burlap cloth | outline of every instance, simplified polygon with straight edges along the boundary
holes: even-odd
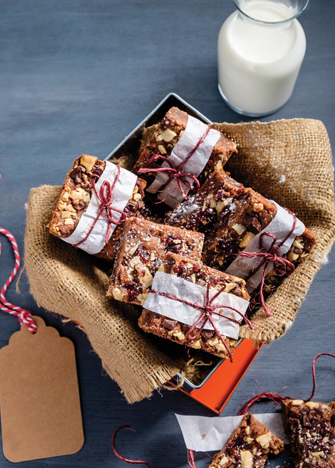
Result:
[[[60,187],[44,186],[32,189],[29,197],[25,241],[25,261],[32,294],[39,306],[78,322],[87,335],[96,353],[100,356],[104,369],[118,384],[127,401],[131,403],[150,396],[154,390],[166,382],[179,370],[177,364],[155,346],[154,342],[138,328],[136,322],[141,309],[118,302],[109,302],[105,297],[108,279],[104,264],[50,235],[46,228],[60,192]],[[322,122],[308,119],[293,119],[266,123],[214,124],[238,144],[239,155],[232,158],[226,167],[236,179],[295,212],[316,237],[317,245],[308,257],[266,302],[274,314],[267,318],[261,308],[253,317],[253,331],[242,325],[239,336],[253,339],[256,345],[260,341],[267,344],[283,335],[290,327],[316,273],[324,263],[334,241],[335,228],[332,156],[327,132]]]

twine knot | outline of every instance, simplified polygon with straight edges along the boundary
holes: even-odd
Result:
[[[248,318],[243,315],[240,311],[227,305],[213,304],[214,300],[223,292],[225,292],[226,284],[215,293],[210,300],[210,288],[214,285],[223,284],[218,282],[208,283],[206,289],[205,304],[201,305],[197,303],[193,303],[185,299],[180,298],[171,294],[153,290],[148,292],[153,293],[184,303],[193,307],[202,312],[198,319],[196,321],[189,329],[185,335],[186,341],[191,341],[198,338],[208,322],[212,325],[215,333],[224,346],[227,352],[231,362],[232,362],[232,355],[230,350],[213,320],[213,315],[217,315],[239,325],[241,323],[232,317],[227,316],[215,309],[228,309],[233,311],[240,315],[244,319],[251,330],[253,329],[252,325]],[[196,329],[197,330],[196,334],[191,336],[192,332]]]
[[[293,263],[279,254],[279,250],[293,233],[295,229],[297,221],[295,214],[288,210],[287,210],[293,217],[293,224],[291,229],[284,239],[276,245],[277,237],[273,234],[269,232],[264,232],[260,234],[259,241],[260,252],[247,252],[243,251],[239,253],[239,256],[247,258],[259,258],[261,262],[255,263],[249,275],[245,279],[246,282],[261,268],[263,267],[260,290],[260,302],[267,316],[271,316],[273,314],[266,305],[263,292],[267,268],[270,263],[273,263],[280,268],[275,271],[280,275],[289,275],[293,273],[295,269]],[[272,239],[270,246],[267,249],[263,241],[267,237]]]
[[[163,184],[158,192],[163,192],[172,180],[175,180],[182,195],[184,199],[188,200],[189,198],[182,185],[182,183],[186,186],[189,191],[192,187],[192,183],[187,179],[191,179],[199,190],[200,184],[198,178],[193,174],[182,172],[183,167],[189,160],[207,136],[211,129],[209,126],[207,129],[199,140],[197,144],[189,153],[183,161],[176,167],[173,166],[171,161],[165,156],[158,154],[154,154],[149,160],[147,164],[149,165],[158,161],[162,160],[167,163],[169,167],[143,168],[139,169],[138,173],[159,173],[159,172],[167,174],[168,178],[167,182]],[[157,203],[165,202],[163,200]]]
[[[74,247],[77,247],[86,241],[90,235],[94,228],[98,220],[103,213],[108,221],[108,225],[105,237],[105,244],[107,244],[109,240],[111,233],[111,225],[113,224],[117,226],[122,224],[126,219],[127,217],[124,211],[112,206],[113,200],[113,192],[118,181],[120,177],[120,167],[116,166],[117,170],[117,174],[112,185],[107,179],[103,181],[100,187],[99,192],[97,191],[94,178],[92,180],[92,186],[95,194],[99,202],[100,202],[98,212],[94,222],[85,236],[80,242],[74,245]],[[113,211],[121,214],[120,220],[118,221],[113,218]]]

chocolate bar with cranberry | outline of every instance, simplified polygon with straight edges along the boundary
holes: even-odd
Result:
[[[273,220],[277,212],[277,208],[275,204],[250,188],[245,188],[220,169],[212,176],[211,181],[223,180],[222,191],[214,190],[211,200],[215,199],[215,206],[219,203],[220,210],[223,204],[223,209],[217,214],[216,224],[211,228],[206,236],[202,260],[205,264],[224,271],[236,257],[238,253],[246,248],[251,240]],[[305,258],[316,241],[312,233],[306,228],[303,234],[296,238],[288,252],[285,256],[296,266]],[[271,283],[278,283],[279,273],[274,269],[267,276]]]
[[[92,180],[98,181],[106,166],[106,161],[101,161],[96,157],[87,155],[83,155],[74,161],[73,167],[68,173],[55,209],[48,225],[49,232],[55,236],[61,238],[68,238],[75,230],[83,213],[87,210],[93,191]],[[131,197],[124,210],[125,214],[129,217],[140,216],[144,208],[143,200],[146,183],[143,179],[138,178]],[[122,231],[122,225],[115,229],[111,238],[108,243],[96,256],[111,261],[114,259]]]
[[[213,330],[203,330],[198,338],[192,338],[198,334],[199,330],[195,329],[191,334],[190,339],[185,338],[190,326],[169,318],[163,315],[144,309],[139,319],[138,324],[145,332],[152,333],[158,336],[195,349],[200,349],[225,359],[229,356],[223,343]],[[168,253],[165,258],[159,269],[167,274],[183,278],[187,281],[202,286],[206,286],[212,284],[211,289],[219,290],[224,287],[226,292],[249,301],[249,296],[243,280],[203,265],[198,261],[191,260],[176,254]],[[232,355],[236,346],[237,340],[224,336],[222,336]]]
[[[231,178],[221,169],[217,169],[209,175],[205,182],[195,194],[190,195],[189,199],[177,205],[175,209],[166,215],[165,222],[170,225],[206,233],[210,233],[220,220],[225,218],[228,213],[234,212],[236,205],[243,196],[246,190],[244,186]]]
[[[153,135],[150,141],[141,153],[132,171],[137,175],[140,168],[157,167],[156,163],[148,164],[149,159],[154,155],[158,154],[166,157],[170,156],[172,151],[184,132],[186,128],[188,120],[188,114],[176,107],[172,107],[165,115]],[[228,160],[233,153],[237,151],[236,144],[230,140],[223,134],[221,133],[218,141],[213,149],[207,164],[199,178],[202,182],[212,170],[213,171],[218,162],[222,167]],[[151,174],[141,174],[141,177],[148,181],[148,187],[153,181],[155,176]],[[158,162],[159,167],[162,162]]]
[[[248,413],[243,418],[240,425],[232,434],[220,452],[215,454],[208,468],[262,468],[268,459],[269,454],[277,455],[284,450],[284,444],[282,440],[269,431],[265,425],[261,423],[252,415]]]
[[[285,430],[291,445],[293,462],[296,468],[318,468],[335,467],[335,403],[327,404],[312,402],[304,402],[301,400],[293,400],[287,399],[282,402],[282,406],[286,417]]]
[[[167,253],[172,252],[194,260],[200,261],[204,238],[203,234],[160,224],[137,218],[130,218],[125,221],[122,235],[110,282],[110,286],[106,296],[121,301],[141,305],[144,303],[150,289],[155,274],[162,263]]]

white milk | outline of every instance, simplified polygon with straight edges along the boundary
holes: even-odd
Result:
[[[270,24],[261,23],[248,18],[238,11],[229,16],[221,28],[218,41],[219,89],[226,101],[236,110],[255,116],[274,112],[287,102],[291,95],[303,60],[306,48],[306,38],[302,27],[296,19],[280,24],[274,23],[291,18],[294,14],[291,8],[271,1],[257,0],[251,0],[243,9],[244,13],[252,18],[262,21],[270,22]]]

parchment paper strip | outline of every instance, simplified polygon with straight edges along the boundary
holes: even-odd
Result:
[[[168,158],[173,167],[176,168],[185,160],[188,155],[195,147],[207,129],[207,126],[199,120],[189,116],[186,128],[183,134],[173,149],[169,158]],[[215,145],[220,137],[220,133],[216,130],[211,129],[206,137],[189,160],[184,165],[182,172],[189,173],[198,176],[204,169],[209,159]],[[172,180],[163,191],[158,194],[158,198],[165,201],[164,203],[173,208],[184,199],[181,193],[178,185],[176,181]],[[155,181],[147,188],[147,192],[154,193],[158,192],[161,187],[168,182],[169,176],[165,173],[159,172],[156,176]],[[189,190],[183,182],[181,183],[186,194]],[[170,167],[168,163],[164,162],[161,167]],[[189,179],[190,183],[194,183]]]
[[[207,288],[193,283],[181,278],[158,271],[153,279],[152,289],[161,292],[168,293],[172,295],[200,305],[204,305],[206,300],[206,294]],[[200,316],[202,311],[183,303],[157,294],[151,293],[146,300],[143,307],[151,311],[168,317],[188,325],[193,325]],[[228,293],[223,292],[213,301],[213,305],[223,305],[235,308],[244,314],[248,308],[249,302],[244,299]],[[238,340],[239,325],[213,313],[212,319],[221,334]],[[216,310],[241,322],[242,317],[235,312],[229,309],[218,309]],[[210,299],[218,292],[212,288],[210,292]],[[213,330],[212,326],[208,321],[204,329]]]
[[[89,205],[86,211],[82,216],[74,232],[68,238],[62,238],[63,241],[74,245],[78,243],[84,238],[97,217],[100,203],[93,190]],[[137,180],[137,176],[120,167],[120,176],[113,192],[113,207],[117,208],[122,211],[127,204],[131,196]],[[90,254],[99,253],[105,245],[105,238],[108,225],[108,219],[102,214],[97,221],[93,230],[89,237],[78,247]],[[98,193],[104,180],[108,180],[112,185],[117,175],[117,167],[112,163],[106,162],[106,166],[104,171],[96,184],[96,189]],[[113,218],[117,221],[119,221],[121,214],[113,210]],[[111,224],[111,236],[117,225]]]
[[[185,416],[176,414],[177,419],[180,426],[187,449],[201,452],[221,450],[232,433],[239,425],[243,416],[216,417]],[[288,443],[284,430],[284,417],[283,413],[266,413],[264,414],[255,414],[254,417],[263,424],[286,444]]]
[[[260,252],[259,240],[262,233],[267,232],[276,236],[277,240],[275,244],[276,246],[283,240],[292,229],[294,218],[289,212],[274,202],[277,208],[277,212],[274,218],[265,229],[255,236],[244,250],[244,252]],[[245,279],[250,273],[255,265],[260,261],[258,257],[252,258],[247,258],[238,256],[227,269],[226,273]],[[296,237],[301,235],[305,230],[304,224],[297,218],[296,226],[292,234],[278,251],[281,256],[288,252]],[[260,284],[262,275],[264,268],[260,268],[247,282],[247,287],[249,292],[254,289]],[[263,246],[268,249],[270,246],[272,241],[271,237],[263,236]],[[273,263],[271,263],[267,266],[266,273],[268,273],[273,267]]]

